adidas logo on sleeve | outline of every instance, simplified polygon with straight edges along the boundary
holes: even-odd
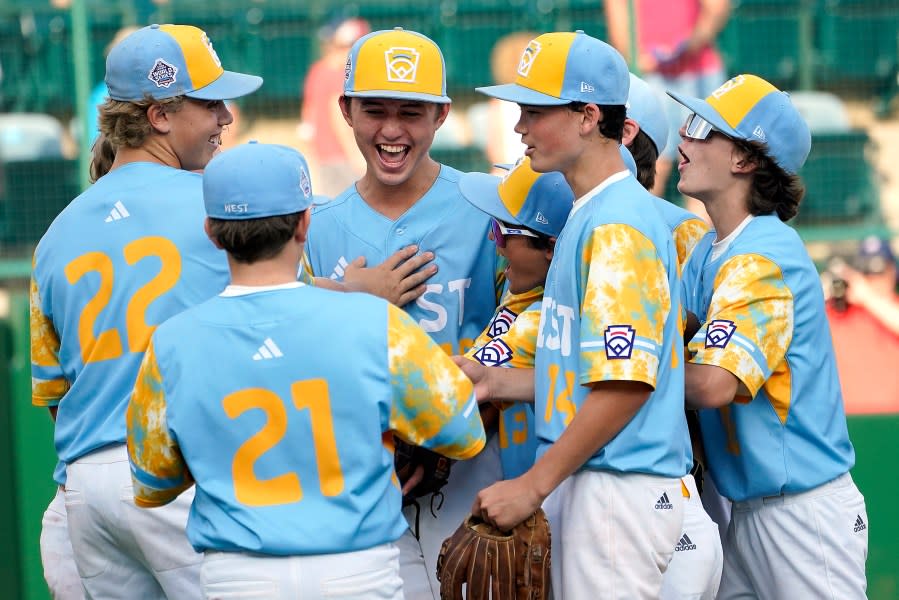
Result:
[[[675,552],[689,551],[696,550],[697,546],[692,541],[686,533],[684,533],[675,548]]]
[[[655,510],[672,510],[673,506],[670,501],[666,491],[657,501],[655,505]]]

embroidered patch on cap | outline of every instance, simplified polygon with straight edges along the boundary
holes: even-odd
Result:
[[[205,32],[201,35],[201,40],[209,52],[213,60],[217,66],[221,67],[221,62],[216,52],[213,47],[211,42]]]
[[[518,66],[517,73],[523,77],[527,77],[534,63],[534,61],[541,49],[541,44],[535,40],[531,40],[526,48],[523,52]]]
[[[473,354],[474,358],[482,364],[486,366],[499,366],[511,360],[512,356],[511,348],[501,339],[494,339]]]
[[[300,186],[301,190],[306,198],[308,198],[312,196],[311,182],[307,173],[305,169],[301,168],[300,171]]]
[[[508,332],[517,315],[517,314],[505,307],[503,307],[496,316],[490,325],[487,332],[490,337],[493,338],[504,334]]]
[[[617,359],[627,359],[631,358],[635,337],[635,329],[629,325],[611,325],[605,330],[604,334],[606,355],[608,360]]]
[[[393,47],[385,51],[385,57],[387,69],[387,75],[388,81],[403,83],[414,83],[416,78],[417,69],[419,60],[419,52],[413,48],[405,47]]]
[[[732,321],[726,320],[714,320],[709,323],[707,330],[705,344],[705,348],[725,348],[737,328]]]
[[[176,80],[178,68],[162,59],[158,57],[147,76],[157,87],[166,88],[170,87]]]

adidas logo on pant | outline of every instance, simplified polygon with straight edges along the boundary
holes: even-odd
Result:
[[[854,532],[857,533],[866,529],[867,527],[860,515],[857,515],[857,519],[856,519],[854,528]]]
[[[675,548],[676,552],[696,550],[697,547],[688,536],[685,532],[677,544]]]
[[[672,510],[673,508],[672,504],[671,504],[667,493],[663,493],[663,494],[657,501],[655,505],[655,510]]]

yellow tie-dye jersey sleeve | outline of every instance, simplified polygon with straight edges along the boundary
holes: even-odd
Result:
[[[305,284],[315,286],[315,275],[310,261],[307,252],[304,251],[301,257],[298,272],[297,280]]]
[[[676,226],[673,232],[673,238],[675,243],[679,266],[682,269],[687,260],[700,240],[709,230],[708,224],[699,217],[686,219]]]
[[[786,286],[780,267],[765,257],[755,254],[743,254],[729,259],[721,265],[715,277],[712,295],[705,321],[689,345],[693,363],[714,365],[726,369],[743,382],[754,397],[772,374],[784,360],[792,339],[794,323],[792,291]]]
[[[614,380],[643,382],[655,387],[656,377],[663,348],[663,333],[671,306],[671,297],[666,269],[652,241],[635,228],[622,224],[606,224],[594,229],[582,247],[581,274],[584,289],[580,319],[580,364],[579,383],[584,385],[596,382]]]
[[[70,382],[63,376],[59,358],[60,340],[52,321],[43,311],[40,293],[36,279],[32,276],[30,284],[30,345],[32,372],[32,404],[36,406],[56,406],[70,388]]]
[[[156,360],[152,340],[143,359],[128,408],[126,412],[127,444],[132,476],[135,503],[142,507],[154,507],[169,503],[193,483],[191,475],[167,424],[166,399],[161,375]]]
[[[512,357],[508,365],[513,368],[535,368],[536,342],[540,319],[540,309],[535,310],[527,310],[519,315],[506,334],[501,337],[512,350]]]
[[[388,361],[391,384],[394,394],[394,401],[391,408],[389,428],[406,441],[428,448],[454,459],[463,459],[473,457],[484,447],[486,439],[471,382],[449,357],[406,313],[392,305],[388,305]]]

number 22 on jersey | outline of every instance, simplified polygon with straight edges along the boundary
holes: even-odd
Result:
[[[162,237],[152,236],[134,240],[123,247],[123,254],[128,265],[133,265],[148,257],[157,257],[162,265],[157,275],[137,290],[127,302],[125,326],[129,352],[145,352],[155,326],[146,324],[145,314],[150,304],[177,284],[181,274],[182,262],[178,249],[172,241]],[[118,358],[124,353],[120,330],[116,328],[110,328],[95,334],[96,321],[111,299],[115,281],[114,264],[111,258],[103,252],[96,251],[86,253],[68,263],[65,268],[66,278],[72,286],[89,273],[97,273],[100,278],[98,289],[84,307],[78,320],[78,337],[83,364]]]
[[[260,388],[249,388],[226,396],[222,403],[228,418],[235,419],[250,409],[261,409],[266,417],[265,425],[237,449],[232,464],[232,474],[237,502],[250,506],[269,506],[299,502],[303,496],[303,490],[298,476],[295,472],[289,472],[261,481],[254,472],[254,464],[267,452],[277,445],[288,432],[288,410],[281,398],[272,391]],[[337,451],[327,383],[323,378],[294,382],[291,387],[292,406],[298,411],[308,409],[317,468],[322,496],[334,497],[344,490],[344,479]]]

